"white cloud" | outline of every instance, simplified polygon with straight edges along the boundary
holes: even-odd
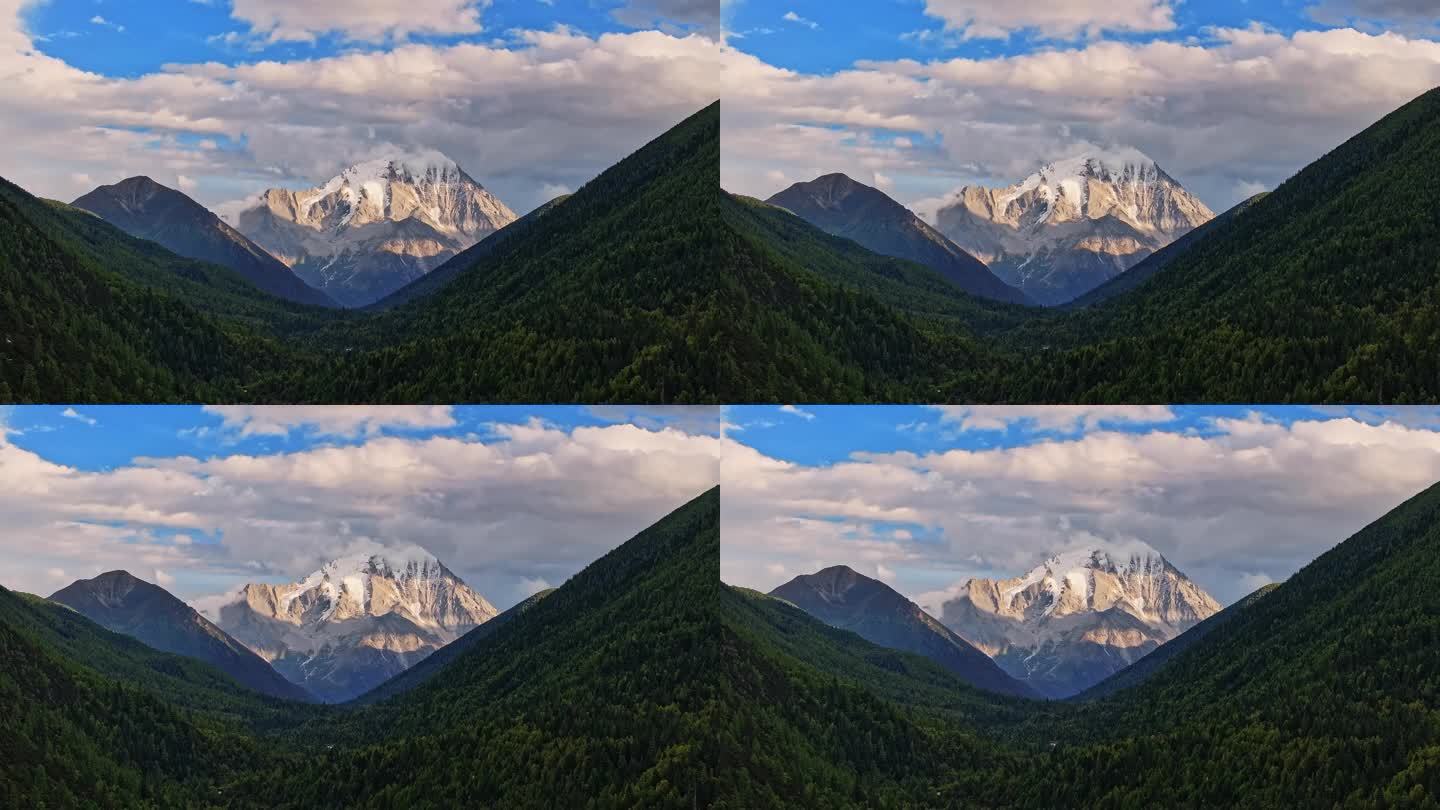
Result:
[[[0,538],[1,584],[19,590],[49,592],[54,568],[80,579],[113,569],[174,577],[174,593],[186,599],[208,596],[247,581],[280,581],[300,576],[341,553],[410,544],[427,548],[494,602],[503,606],[526,596],[523,580],[558,584],[619,543],[718,482],[719,438],[621,425],[564,430],[535,422],[497,426],[489,439],[372,437],[360,444],[280,454],[146,458],[106,471],[89,471],[51,462],[28,450],[0,440],[0,509],[7,529]]]
[[[1135,425],[1158,424],[1174,421],[1176,415],[1169,406],[932,406],[932,410],[940,412],[942,423],[952,423],[959,431],[1002,431],[1014,426],[1036,431],[1050,431],[1069,433],[1093,429],[1102,425]]]
[[[481,13],[490,0],[407,0],[400,4],[392,0],[349,0],[341,4],[324,0],[232,0],[232,18],[247,23],[254,33],[274,41],[311,41],[320,35],[333,33],[352,40],[375,41],[406,37],[413,34],[472,34],[482,31]]]
[[[815,418],[815,414],[804,410],[794,405],[787,404],[780,406],[778,410],[783,413],[810,421]]]
[[[722,578],[731,583],[768,591],[785,580],[779,574],[809,573],[828,564],[846,564],[861,571],[893,570],[896,588],[914,598],[955,588],[970,576],[1015,576],[1052,552],[1089,539],[1148,543],[1225,602],[1249,593],[1261,575],[1280,580],[1440,477],[1440,433],[1391,421],[1369,424],[1349,418],[1319,419],[1282,425],[1251,417],[1219,419],[1198,435],[1177,427],[1140,433],[1095,429],[1079,437],[1050,437],[1014,447],[924,453],[857,453],[848,461],[815,467],[780,461],[727,437],[723,463]]]
[[[1142,150],[1219,211],[1238,201],[1254,183],[1271,188],[1392,110],[1440,83],[1440,41],[1344,29],[1283,34],[1253,27],[1209,30],[1200,41],[1102,41],[999,57],[857,62],[853,68],[819,76],[777,67],[732,47],[723,50],[722,184],[729,190],[763,198],[778,190],[772,173],[799,180],[838,170],[863,179],[879,172],[893,179],[897,198],[913,207],[966,183],[1010,184],[1045,161],[1090,147],[1131,146]],[[903,149],[876,132],[926,136],[928,143]]]
[[[1070,39],[1083,35],[1094,37],[1104,32],[1160,32],[1175,29],[1174,10],[1169,0],[1035,0],[925,0],[926,13],[944,21],[947,28],[957,30],[965,39],[1006,39],[1013,33],[1028,30],[1050,38]]]
[[[527,597],[551,588],[553,586],[543,578],[521,577],[520,591]]]
[[[61,416],[70,419],[78,421],[91,426],[95,426],[98,422],[94,418],[86,416],[78,412],[72,407],[67,407],[61,412]]]
[[[789,11],[782,16],[783,20],[807,27],[813,30],[818,30],[820,27],[818,23],[803,17],[793,11]]]
[[[456,423],[451,406],[294,406],[231,405],[227,406],[205,406],[204,411],[221,417],[225,428],[236,431],[242,436],[265,435],[281,436],[301,432],[340,436],[374,435],[385,429],[421,430],[452,428]]]
[[[717,42],[699,34],[682,36],[647,30],[590,37],[568,29],[506,32],[504,47],[466,42],[446,46],[404,42],[379,50],[352,50],[321,58],[234,64],[177,64],[133,78],[112,78],[84,71],[38,51],[20,23],[17,0],[0,0],[0,74],[11,78],[1,84],[0,175],[36,194],[68,200],[104,183],[139,174],[196,178],[195,199],[213,208],[273,185],[299,187],[322,181],[381,146],[437,149],[452,157],[516,209],[524,211],[544,201],[544,183],[576,187],[718,97]],[[206,149],[195,140],[223,138],[244,148]]]

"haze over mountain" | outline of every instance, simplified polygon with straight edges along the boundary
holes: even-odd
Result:
[[[1135,542],[1122,545],[1097,545],[1054,554],[1022,576],[1003,580],[972,578],[942,607],[942,621],[948,628],[993,658],[1009,674],[1049,697],[1061,698],[1083,691],[1156,649],[1220,610],[1222,606],[1151,547]]]
[[[377,301],[440,266],[447,260],[515,220],[516,214],[450,159],[437,152],[418,152],[357,163],[318,187],[301,191],[273,188],[263,192],[236,216],[236,227],[291,268],[298,276],[347,306],[358,307]]]
[[[228,601],[213,609],[217,623],[291,680],[327,702],[341,702],[362,695],[497,615],[498,611],[435,558],[417,546],[371,554],[360,554],[334,560],[297,582],[283,585],[252,583],[241,587]]]
[[[771,591],[770,596],[786,600],[831,626],[851,631],[876,644],[921,655],[934,661],[976,687],[1007,695],[1038,697],[1038,693],[1006,674],[989,657],[927,614],[917,605],[883,583],[864,576],[845,566],[832,566],[809,575],[798,576]]]
[[[967,185],[952,193],[938,206],[937,229],[984,263],[999,277],[1042,303],[1053,306],[1071,300],[1115,276],[1214,216],[1213,212],[1141,152],[1129,149],[1111,153],[1092,153],[1050,163],[1018,183],[1001,189]]]
[[[306,283],[282,263],[210,211],[181,192],[164,186],[147,177],[128,178],[114,185],[101,186],[75,200],[72,205],[91,212],[133,236],[153,241],[181,256],[214,263],[232,269],[263,291],[299,303],[333,307],[337,304],[329,296]]]
[[[293,700],[314,700],[307,691],[282,677],[264,660],[209,621],[188,605],[158,586],[141,580],[124,571],[112,571],[87,580],[79,580],[51,595],[50,599],[71,608],[109,630],[131,636],[157,650],[198,659],[214,666],[242,685],[266,695]]]
[[[999,301],[1014,303],[1034,303],[1028,296],[998,278],[983,264],[882,191],[860,183],[843,174],[829,174],[808,182],[795,184],[769,198],[766,202],[788,210],[828,233],[850,239],[879,254],[913,261],[931,268],[966,292]]]

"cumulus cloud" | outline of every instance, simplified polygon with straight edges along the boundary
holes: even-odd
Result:
[[[961,431],[1001,431],[1016,425],[1034,431],[1074,432],[1093,429],[1102,425],[1139,425],[1171,422],[1177,417],[1169,406],[932,406],[940,413],[942,423],[952,424]]]
[[[414,544],[425,547],[498,605],[514,603],[540,582],[558,584],[613,547],[718,481],[718,438],[692,435],[672,428],[649,430],[630,425],[562,429],[534,421],[494,426],[487,439],[372,437],[360,444],[277,454],[141,458],[112,470],[90,471],[59,464],[8,441],[0,441],[0,511],[7,526],[0,548],[7,562],[0,579],[6,587],[49,593],[55,586],[52,568],[78,579],[121,567],[141,576],[173,577],[176,594],[188,599],[210,596],[247,581],[282,581],[298,577],[341,554]]]
[[[636,27],[659,26],[663,28],[678,27],[682,29],[695,29],[713,37],[719,30],[721,10],[717,0],[631,0],[613,12],[613,16],[624,24]]]
[[[723,51],[724,84],[722,182],[729,190],[766,198],[785,183],[836,170],[864,178],[879,172],[894,180],[898,199],[913,206],[965,183],[1009,184],[1050,159],[1089,148],[1132,146],[1144,151],[1219,211],[1256,186],[1272,187],[1405,102],[1440,83],[1440,42],[1393,33],[1369,33],[1348,29],[1279,33],[1256,26],[1210,30],[1198,41],[1101,41],[1000,57],[856,62],[853,68],[819,76],[780,68],[730,46]],[[925,138],[899,147],[890,135]]]
[[[779,407],[779,411],[788,415],[798,417],[810,421],[814,419],[815,415],[811,412],[802,409],[796,406],[787,404]]]
[[[83,175],[103,183],[138,174],[196,178],[195,199],[213,208],[271,186],[303,187],[322,181],[382,146],[437,149],[449,155],[516,209],[524,211],[546,200],[545,184],[576,187],[718,97],[717,43],[701,34],[680,35],[648,30],[590,37],[568,29],[506,32],[503,44],[401,42],[385,49],[348,51],[322,58],[232,64],[177,64],[133,78],[115,78],[84,71],[39,52],[21,24],[18,0],[0,0],[0,102],[8,113],[0,119],[0,175],[40,195],[70,200],[94,187]],[[243,148],[204,148],[195,139],[226,140]]]
[[[206,412],[221,417],[225,428],[244,436],[266,435],[279,436],[300,432],[339,436],[375,435],[384,429],[418,430],[447,428],[456,425],[452,406],[294,406],[231,405],[203,407]]]
[[[946,27],[958,30],[965,39],[1005,39],[1020,31],[1032,31],[1044,37],[1070,39],[1081,35],[1096,36],[1105,31],[1124,32],[1148,32],[1169,31],[1175,27],[1172,3],[1167,0],[1066,0],[1060,3],[1049,0],[925,0],[926,13],[945,21]]]
[[[394,0],[349,0],[341,4],[324,0],[232,0],[231,17],[247,24],[254,33],[271,41],[312,41],[323,34],[335,34],[350,40],[379,41],[417,34],[471,34],[482,31],[481,13],[490,0],[406,0],[402,3]]]
[[[1280,580],[1426,486],[1440,480],[1440,433],[1391,421],[1371,423],[1349,418],[1316,419],[1285,425],[1254,417],[1217,419],[1200,432],[1161,428],[1142,433],[1094,429],[1082,436],[1042,438],[1012,448],[857,454],[843,463],[812,467],[769,457],[728,437],[723,460],[722,577],[729,583],[769,590],[793,575],[845,563],[863,572],[892,570],[897,588],[914,598],[937,599],[972,576],[1017,576],[1052,552],[1092,540],[1148,543],[1227,603],[1257,588],[1260,576]]]

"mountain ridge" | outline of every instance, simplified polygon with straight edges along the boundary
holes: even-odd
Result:
[[[485,237],[515,221],[516,214],[451,159],[435,151],[374,159],[354,164],[320,185],[297,191],[277,187],[263,191],[236,215],[236,228],[262,246],[313,287],[325,291],[348,307],[364,307],[418,279]]]
[[[111,571],[87,580],[78,580],[52,594],[50,600],[67,606],[109,630],[131,636],[157,650],[187,656],[211,664],[248,688],[265,695],[290,700],[313,701],[314,697],[303,688],[285,679],[265,661],[186,604],[158,586],[139,579],[124,571]]]
[[[1021,181],[1002,188],[964,186],[942,201],[935,215],[939,231],[986,264],[1002,279],[1046,305],[1062,304],[1109,280],[1194,228],[1214,218],[1214,213],[1144,154],[1132,149],[1114,153],[1094,152],[1047,164]]]
[[[863,576],[845,565],[826,567],[812,574],[798,576],[769,592],[770,596],[783,599],[832,626],[851,631],[880,646],[912,652],[931,659],[973,686],[1003,695],[1038,698],[1037,692],[1006,674],[992,659],[923,611],[919,606],[880,581]]]
[[[281,674],[328,702],[344,702],[367,692],[494,617],[497,610],[434,557],[418,547],[352,555],[332,560],[299,581],[281,586],[250,582],[235,592],[229,601],[215,608],[217,624],[275,667]]]
[[[179,255],[229,267],[263,291],[297,303],[328,307],[338,306],[329,296],[305,283],[285,265],[213,213],[180,191],[166,187],[145,176],[135,176],[111,185],[103,185],[72,201],[72,206],[89,211],[133,236],[154,241]]]
[[[1052,698],[1066,698],[1096,684],[1221,610],[1221,606],[1152,548],[1137,542],[1123,546],[1110,544],[1088,546],[1053,555],[1020,576],[1002,580],[972,578],[963,585],[958,595],[944,603],[941,619],[946,626],[995,659],[1006,672]]]
[[[985,265],[882,191],[858,182],[843,174],[833,173],[805,182],[794,184],[770,197],[766,202],[791,212],[830,234],[850,239],[879,254],[913,261],[931,268],[961,289],[971,294],[1007,303],[1034,305],[1029,296],[996,277]]]

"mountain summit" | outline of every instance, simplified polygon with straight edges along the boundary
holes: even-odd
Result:
[[[930,267],[953,284],[971,294],[1011,303],[1032,303],[1025,294],[996,277],[986,266],[918,217],[908,209],[878,189],[862,184],[843,174],[829,174],[808,182],[795,184],[768,199],[767,203],[787,210],[828,233],[850,239],[879,254],[909,260]]]
[[[1020,182],[1004,188],[965,186],[950,195],[937,210],[937,229],[984,263],[1001,278],[1042,303],[1054,305],[1070,301],[1127,269],[1214,216],[1213,212],[1139,150],[1126,150],[1090,153],[1047,164]]]
[[[842,564],[823,569],[813,574],[799,576],[771,591],[770,596],[783,599],[829,625],[851,631],[874,644],[917,654],[931,659],[974,686],[1003,694],[1036,697],[1037,693],[1008,675],[985,654],[933,618],[913,602],[880,581],[866,577]]]
[[[973,578],[965,583],[957,596],[943,603],[942,623],[995,659],[1009,674],[1051,697],[1066,697],[1097,683],[1222,609],[1219,603],[1148,545],[1137,543],[1088,546],[1053,555],[1020,577],[1002,580]]]
[[[161,587],[137,578],[125,571],[111,571],[87,580],[79,580],[53,594],[49,599],[68,607],[110,631],[130,636],[157,650],[192,657],[211,664],[244,686],[263,694],[295,700],[313,700],[306,690],[288,681],[263,660],[190,607]]]
[[[378,158],[353,165],[318,187],[301,191],[273,188],[265,191],[236,217],[238,229],[271,252],[313,286],[322,289],[347,306],[363,306],[381,298],[429,272],[462,251],[516,219],[516,214],[449,158],[435,151]]]
[[[219,624],[285,675],[328,702],[342,702],[366,692],[498,614],[495,608],[434,557],[416,546],[377,554],[360,554],[333,560],[297,582],[283,585],[247,584],[216,610]]]
[[[148,177],[131,177],[113,185],[101,186],[74,201],[73,206],[89,211],[132,236],[153,241],[179,255],[228,267],[265,292],[296,302],[333,307],[335,303],[329,296],[307,284],[286,266],[210,211],[183,193],[160,184]]]

